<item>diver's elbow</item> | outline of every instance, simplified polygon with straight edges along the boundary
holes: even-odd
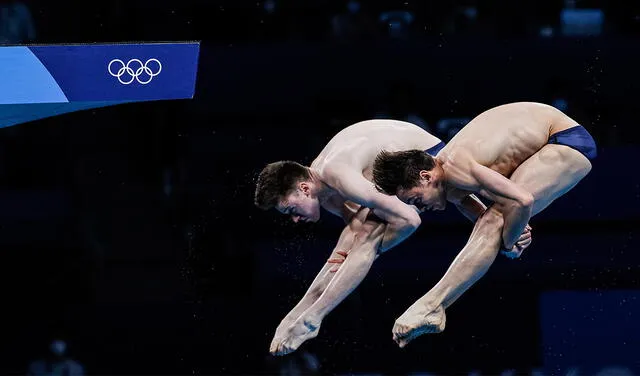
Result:
[[[404,228],[409,231],[415,231],[421,224],[421,219],[418,213],[412,210],[411,209],[411,214],[406,217],[405,221]]]
[[[528,210],[532,209],[534,202],[534,198],[532,194],[528,192],[523,192],[520,196],[516,201],[516,205],[521,209],[524,210]]]

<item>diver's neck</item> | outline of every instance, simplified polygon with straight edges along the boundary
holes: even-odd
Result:
[[[321,178],[319,173],[313,168],[309,168],[309,172],[311,176],[311,180],[313,184],[314,188],[313,194],[314,194],[322,204],[324,202],[335,193],[335,190],[324,182]]]
[[[439,167],[440,174],[441,174],[440,178],[443,185],[447,200],[449,199],[449,195],[457,188],[449,184],[449,183],[446,171],[443,167],[444,164],[440,158],[436,157],[435,158],[436,166]]]

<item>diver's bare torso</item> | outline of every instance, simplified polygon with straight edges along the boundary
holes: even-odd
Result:
[[[352,125],[342,130],[333,137],[310,166],[320,177],[325,184],[332,186],[331,178],[325,172],[329,166],[352,171],[363,175],[365,179],[372,181],[372,170],[374,161],[379,152],[383,150],[392,151],[415,149],[426,150],[438,144],[441,140],[415,125],[407,122],[386,119],[384,120],[367,120]],[[325,209],[339,216],[343,216],[343,208],[345,201],[337,192],[320,203]],[[352,203],[347,203],[347,207],[351,210],[356,210],[359,206]]]
[[[520,102],[498,106],[478,115],[453,137],[451,141],[437,154],[448,175],[455,175],[455,180],[464,181],[467,167],[469,161],[474,161],[499,173],[508,178],[518,166],[544,146],[548,141],[551,135],[579,124],[554,107],[538,103]],[[451,194],[457,196],[461,194],[453,189]]]

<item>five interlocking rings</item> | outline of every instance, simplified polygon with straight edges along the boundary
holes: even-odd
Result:
[[[151,82],[154,77],[160,74],[162,69],[162,65],[158,59],[152,58],[143,63],[140,59],[131,59],[125,64],[121,59],[112,59],[108,65],[108,71],[110,75],[117,78],[120,83],[124,85],[129,85],[135,80],[139,83],[145,85]],[[144,79],[146,75],[148,78]],[[142,75],[143,79],[140,78]]]

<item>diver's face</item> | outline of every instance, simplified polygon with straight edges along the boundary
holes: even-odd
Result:
[[[420,171],[420,178],[417,186],[407,189],[402,189],[397,192],[397,195],[400,200],[410,205],[415,205],[422,213],[426,210],[444,210],[446,207],[446,194],[442,180],[438,175],[431,172],[431,171]]]
[[[285,215],[289,215],[295,223],[300,221],[307,222],[317,222],[320,218],[320,204],[318,198],[311,194],[311,190],[309,184],[303,182],[299,184],[298,188],[281,200],[276,209]]]

